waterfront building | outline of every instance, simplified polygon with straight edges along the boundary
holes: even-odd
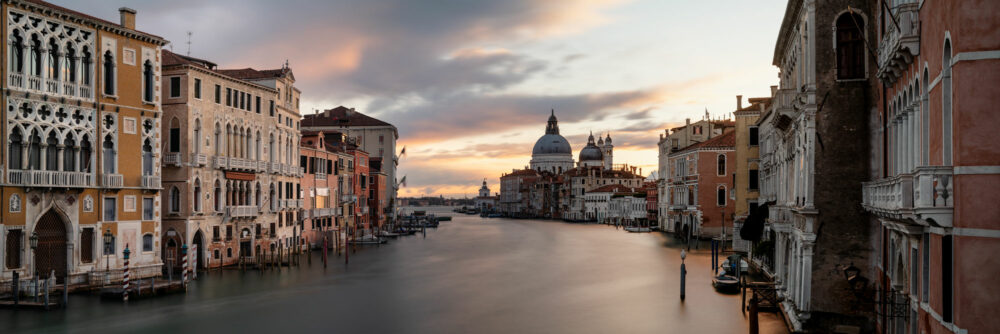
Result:
[[[497,196],[492,196],[490,190],[485,179],[484,179],[481,187],[479,190],[478,196],[475,199],[475,207],[481,212],[492,212],[497,210]]]
[[[506,215],[515,217],[524,216],[527,211],[530,204],[530,199],[529,192],[530,186],[539,176],[539,172],[530,168],[519,169],[512,170],[510,173],[503,173],[500,178],[501,187],[499,202],[501,212]]]
[[[303,194],[303,227],[302,236],[305,240],[306,245],[312,248],[323,248],[324,237],[328,247],[333,247],[339,235],[342,218],[343,209],[340,205],[340,190],[344,169],[339,168],[338,162],[352,160],[353,157],[327,144],[325,136],[320,133],[312,131],[302,131],[302,137],[300,145],[300,162],[299,166],[303,168],[304,172],[300,182]]]
[[[0,99],[7,105],[6,123],[1,132],[7,143],[3,149],[2,197],[5,205],[0,221],[0,281],[7,281],[16,270],[22,279],[55,275],[60,284],[67,276],[73,284],[100,284],[106,277],[102,271],[111,268],[115,280],[119,279],[124,260],[123,251],[129,248],[132,278],[156,276],[161,274],[160,149],[161,96],[159,87],[160,49],[168,41],[135,29],[136,10],[119,8],[120,24],[40,1],[4,1],[2,7],[7,29],[3,36],[6,92]]]
[[[530,163],[530,168],[539,172],[546,171],[556,174],[560,174],[574,167],[571,147],[569,143],[559,132],[558,122],[553,109],[548,121],[544,135],[537,140],[532,150],[532,157]]]
[[[995,109],[1000,78],[1000,2],[952,2],[904,0],[877,2],[877,15],[862,16],[876,34],[867,40],[878,43],[877,61],[867,73],[875,73],[882,87],[881,96],[873,102],[879,110],[868,119],[870,126],[872,167],[871,181],[863,184],[863,207],[875,217],[876,223],[872,238],[875,248],[871,264],[873,285],[893,298],[894,304],[878,304],[876,320],[880,331],[896,333],[968,333],[993,332],[1000,328],[1000,319],[995,314],[997,287],[989,278],[999,264],[995,255],[1000,251],[1000,207],[995,204],[1000,194],[996,186],[1000,183],[1000,145],[993,136],[1000,125]]]
[[[860,0],[838,0],[823,2],[792,0],[788,2],[773,55],[773,64],[779,68],[779,86],[772,97],[771,107],[759,117],[760,189],[759,201],[774,202],[768,209],[769,229],[774,232],[774,267],[765,274],[773,277],[783,298],[781,308],[793,331],[826,330],[839,326],[854,327],[862,332],[872,331],[866,308],[870,301],[860,300],[852,291],[843,268],[868,263],[872,254],[871,221],[859,204],[862,200],[859,183],[868,179],[870,166],[869,145],[869,129],[874,99],[878,92],[872,82],[876,68],[865,48],[865,40],[873,40],[876,12],[875,2]],[[860,275],[872,277],[870,268],[862,268]]]
[[[618,194],[612,195],[608,205],[608,217],[611,221],[611,223],[623,226],[637,226],[645,224],[646,214],[646,208],[645,194],[638,188],[627,188],[627,191]]]
[[[338,178],[338,187],[340,202],[343,207],[343,224],[339,227],[345,237],[355,238],[365,235],[366,231],[373,231],[373,227],[370,223],[369,192],[370,185],[369,154],[358,146],[356,137],[350,137],[340,132],[327,130],[322,132],[325,138],[325,143],[337,151],[345,153],[349,158],[343,161],[338,161],[335,167],[343,172],[342,177]]]
[[[731,130],[703,142],[696,143],[670,154],[669,159],[672,174],[667,178],[668,190],[670,197],[667,224],[672,226],[671,230],[688,240],[692,238],[712,238],[731,235],[733,206],[729,193],[732,188],[732,178],[735,132]]]
[[[236,71],[218,69],[216,63],[163,50],[163,89],[164,121],[161,126],[166,135],[163,141],[163,185],[168,198],[162,203],[163,213],[164,260],[173,267],[181,266],[181,248],[186,244],[193,252],[194,261],[198,267],[215,267],[235,264],[243,257],[252,258],[258,254],[275,252],[280,248],[286,251],[301,230],[295,227],[301,202],[298,192],[300,170],[294,160],[289,159],[289,143],[298,151],[298,132],[292,111],[279,110],[279,91],[271,84],[246,80],[258,72],[251,69]],[[278,81],[291,80],[291,70],[287,68],[271,71]]]
[[[386,175],[387,180],[385,190],[380,197],[385,199],[388,209],[384,210],[388,218],[394,218],[398,188],[397,169],[399,162],[399,156],[397,156],[396,146],[399,136],[397,128],[389,123],[364,114],[352,108],[339,106],[332,109],[325,110],[317,114],[303,116],[302,126],[304,130],[327,132],[332,131],[340,133],[351,138],[356,146],[373,158],[380,158],[383,162],[380,171]]]
[[[387,188],[388,176],[383,170],[384,166],[382,158],[378,157],[370,157],[368,161],[369,166],[368,209],[369,215],[368,219],[371,223],[374,231],[388,230],[386,217],[390,215],[389,208],[389,201],[385,196],[387,195],[386,188]]]
[[[713,120],[706,110],[705,116],[700,120],[692,124],[690,118],[685,119],[685,125],[664,130],[664,134],[660,134],[658,142],[658,168],[657,172],[658,180],[658,202],[657,206],[659,227],[662,231],[675,232],[673,224],[668,222],[669,201],[671,197],[669,193],[668,176],[673,174],[669,160],[669,154],[697,143],[702,142],[731,130],[735,125],[731,120]]]
[[[756,123],[761,113],[769,106],[770,98],[748,98],[749,106],[742,106],[742,96],[738,95],[736,109],[733,114],[735,118],[734,162],[735,166],[733,184],[733,190],[735,197],[733,218],[735,226],[734,231],[739,231],[751,211],[755,211],[760,203],[758,202],[759,192],[759,129]],[[734,235],[733,246],[734,250],[745,252],[749,251],[749,245],[738,233]]]
[[[655,226],[658,221],[658,182],[656,181],[656,177],[646,178],[641,189],[645,192],[646,205],[645,206],[647,215],[645,222],[645,226]]]

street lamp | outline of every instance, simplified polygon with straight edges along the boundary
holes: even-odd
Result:
[[[106,266],[106,272],[105,274],[107,283],[110,279],[110,269],[109,258],[111,247],[112,242],[114,237],[110,230],[111,229],[107,229],[103,235],[104,247],[104,251]]]
[[[39,239],[37,231],[34,231],[29,238],[29,245],[32,251],[32,266],[33,271],[37,271],[37,269],[33,267],[35,266],[34,256],[38,245],[38,239]],[[37,279],[37,272],[35,272],[35,275]]]

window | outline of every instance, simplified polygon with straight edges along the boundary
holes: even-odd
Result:
[[[150,139],[146,139],[142,148],[142,171],[144,176],[149,176],[154,175],[153,160],[153,156],[152,147]]]
[[[269,100],[269,115],[272,117],[276,116],[275,115],[275,104],[274,100]]]
[[[152,64],[148,59],[143,65],[143,100],[146,102],[152,102],[154,98],[154,72]],[[177,80],[177,85],[179,86],[179,79],[178,77],[170,78],[171,84],[171,97],[179,96],[179,87],[178,88],[175,94],[174,85],[174,81]]]
[[[142,213],[144,221],[150,221],[154,220],[154,199],[150,197],[145,197],[147,198],[143,198],[143,211]]]
[[[91,65],[93,62],[88,48],[84,47],[82,51],[81,82],[84,86],[89,86],[91,82]]]
[[[201,193],[200,180],[196,180],[195,182],[193,194],[193,210],[196,212],[201,212]]]
[[[232,106],[232,89],[230,88],[226,88],[226,106]]]
[[[23,145],[21,132],[18,128],[14,128],[11,135],[9,139],[9,168],[14,169],[22,169]]]
[[[215,86],[214,95],[214,99],[216,104],[221,104],[221,86],[217,84]]]
[[[194,97],[197,99],[201,99],[202,95],[201,90],[201,79],[195,78],[194,81]]]
[[[23,241],[22,230],[16,229],[7,231],[6,246],[6,267],[9,269],[17,269],[21,267],[22,239]]]
[[[748,178],[749,190],[759,190],[759,171],[755,169],[750,169],[752,170],[749,170]]]
[[[180,207],[181,197],[180,192],[177,187],[172,187],[170,191],[170,213],[176,213],[180,211]]]
[[[112,197],[105,197],[103,205],[103,221],[116,221],[117,217],[116,198]]]
[[[759,131],[758,127],[754,126],[755,127],[749,127],[749,145],[752,146],[758,146],[759,144]]]
[[[941,274],[943,307],[942,316],[943,321],[948,323],[953,322],[953,310],[954,306],[953,291],[953,272],[954,266],[953,259],[953,235],[946,235],[942,237],[942,244],[941,259],[942,269]]]
[[[694,126],[693,129],[693,134],[698,135],[702,134],[702,126]]]
[[[179,122],[176,117],[171,119],[170,126],[171,126],[169,134],[169,151],[173,153],[179,152],[180,148],[180,140],[181,142],[180,133]]]
[[[837,73],[838,79],[861,79],[865,77],[865,47],[862,33],[864,25],[864,21],[859,15],[855,14],[845,13],[838,18],[836,22],[836,41]]]
[[[81,233],[80,242],[81,262],[86,263],[93,263],[93,256],[94,228],[84,228]]]
[[[227,225],[226,228],[226,240],[231,240],[232,238],[232,227],[231,225]]]
[[[942,87],[942,142],[942,165],[952,165],[952,129],[953,125],[952,102],[952,48],[950,40],[945,39],[941,79]]]
[[[142,238],[142,251],[145,252],[152,252],[153,250],[153,238],[152,234],[144,234]]]
[[[260,96],[256,96],[255,99],[255,105],[256,113],[259,114],[261,113],[261,98]]]
[[[923,233],[922,258],[922,266],[921,287],[922,285],[921,300],[924,302],[929,302],[930,255],[930,233]]]
[[[110,135],[105,137],[103,145],[104,164],[103,169],[104,173],[110,174],[114,174],[116,171],[116,155],[115,146]]]
[[[103,57],[103,66],[104,94],[111,96],[115,95],[115,61],[111,51],[106,51]]]
[[[179,77],[171,77],[170,80],[170,97],[173,98],[180,97],[181,95],[181,78]]]
[[[135,212],[136,210],[136,200],[135,196],[131,195],[126,195],[124,198],[123,203],[124,201],[123,206],[124,206],[123,211],[128,212]]]
[[[53,79],[58,79],[59,71],[59,48],[56,42],[55,38],[51,38],[48,47],[48,63],[47,74],[48,78]]]
[[[719,154],[717,157],[717,175],[720,176],[726,175],[726,156],[723,154]]]
[[[717,190],[717,205],[720,206],[725,206],[727,201],[726,196],[726,187],[724,186],[719,186]]]
[[[12,38],[9,58],[11,62],[10,66],[13,71],[17,73],[23,73],[23,63],[24,43],[20,31],[15,30]]]
[[[217,241],[221,240],[220,231],[220,227],[218,226],[213,226],[213,241]]]

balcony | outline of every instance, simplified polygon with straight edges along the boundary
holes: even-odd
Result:
[[[46,79],[45,81],[46,91],[48,93],[54,94],[58,94],[59,90],[60,82],[57,80],[50,79]]]
[[[24,87],[24,75],[20,73],[12,72],[10,72],[8,78],[8,83],[9,87],[22,88]]]
[[[8,170],[7,175],[7,180],[9,184],[33,187],[93,187],[93,174],[82,172],[52,171],[16,170]]]
[[[179,167],[183,164],[182,163],[181,154],[177,152],[172,152],[170,153],[166,153],[164,157],[164,164],[167,165],[173,165]]]
[[[345,195],[341,195],[341,203],[344,204],[352,203],[357,201],[357,196],[350,194],[343,194]]]
[[[62,85],[62,91],[64,95],[72,96],[76,96],[77,86],[75,83],[69,82],[63,82]]]
[[[878,78],[893,84],[919,54],[920,32],[919,10],[920,6],[919,2],[915,1],[899,5],[892,11],[894,20],[886,19],[886,29],[878,45]]]
[[[101,185],[105,188],[119,189],[124,186],[123,178],[123,174],[103,174],[102,177],[102,181]]]
[[[191,160],[195,165],[196,166],[206,166],[208,163],[208,159],[207,155],[203,154],[197,154],[197,153],[191,155]]]
[[[268,166],[269,163],[265,161],[258,161],[257,164],[257,170],[261,172],[267,172]]]
[[[314,178],[316,179],[314,180],[325,180],[327,179],[327,175],[324,173],[316,173]]]
[[[301,199],[296,199],[298,200],[293,200],[294,202],[294,207],[298,208],[302,208],[303,206],[303,200]]]
[[[141,185],[143,189],[161,189],[161,177],[152,175],[142,175]]]
[[[42,81],[41,77],[31,75],[31,76],[28,77],[28,89],[31,90],[36,90],[40,91],[42,88]]]
[[[228,167],[228,158],[224,156],[215,156],[212,158],[212,162],[213,168],[220,169],[224,169]]]
[[[330,217],[335,215],[335,209],[333,208],[314,208],[316,209],[312,209],[312,217]]]
[[[281,169],[281,164],[276,162],[271,162],[270,165],[269,172],[275,174],[280,173]]]
[[[80,94],[78,95],[82,98],[84,98],[88,99],[93,97],[91,90],[91,87],[87,86],[79,86],[79,90]]]
[[[953,215],[953,166],[921,166],[912,174],[903,174],[893,177],[875,181],[863,183],[863,198],[862,205],[868,211],[880,217],[894,219],[913,219],[919,222],[942,227],[952,227]]]
[[[245,206],[227,206],[227,210],[230,217],[253,217],[257,216],[258,212],[258,208],[255,206],[249,206],[243,205]]]
[[[299,167],[298,170],[297,176],[303,176],[305,172],[305,168],[303,167]]]

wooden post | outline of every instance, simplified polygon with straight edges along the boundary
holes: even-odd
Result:
[[[750,315],[749,322],[749,334],[759,334],[758,307],[758,302],[757,298],[756,293],[753,293],[750,302],[749,310]]]

